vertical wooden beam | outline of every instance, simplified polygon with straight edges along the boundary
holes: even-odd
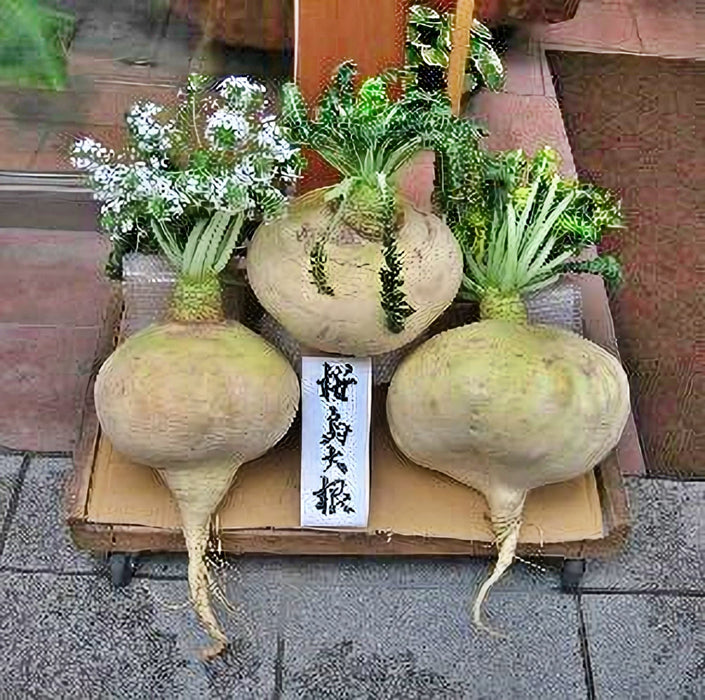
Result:
[[[316,102],[336,67],[345,60],[353,60],[357,63],[361,78],[375,75],[391,67],[400,67],[404,64],[407,9],[407,0],[295,0],[295,79],[308,103]],[[337,182],[336,173],[314,154],[306,153],[310,166],[298,190],[302,192]]]
[[[473,20],[475,0],[457,0],[453,21],[452,40],[452,48],[449,61],[448,76],[448,90],[454,112],[457,116],[460,111],[460,105],[463,91],[465,71],[470,45],[470,36]]]

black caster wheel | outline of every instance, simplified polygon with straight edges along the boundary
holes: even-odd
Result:
[[[564,592],[573,593],[577,591],[580,586],[586,567],[585,559],[565,559],[563,563],[561,575],[561,587]]]
[[[109,555],[109,561],[108,561],[112,585],[116,588],[126,587],[131,582],[136,565],[135,558],[133,555],[121,553],[113,553]]]

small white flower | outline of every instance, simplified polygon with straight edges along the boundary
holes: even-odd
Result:
[[[249,134],[250,126],[246,118],[240,113],[222,107],[208,117],[205,132],[206,137],[214,148],[232,148],[244,140]]]
[[[227,100],[242,101],[249,102],[253,96],[258,94],[262,95],[266,93],[266,87],[248,77],[240,76],[229,76],[222,81],[218,88],[219,94]]]
[[[172,147],[172,137],[176,127],[170,122],[162,124],[156,118],[163,111],[162,107],[150,101],[146,101],[134,104],[126,117],[126,121],[139,149],[147,153],[164,153]]]

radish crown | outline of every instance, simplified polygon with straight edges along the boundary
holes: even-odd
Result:
[[[153,221],[152,225],[155,237],[162,251],[179,273],[172,301],[171,315],[174,320],[186,322],[219,321],[224,318],[220,284],[218,276],[226,267],[238,242],[245,216],[242,212],[235,214],[225,211],[217,211],[208,219],[199,220],[193,228],[183,249],[176,237],[161,222]]]
[[[510,198],[502,209],[496,209],[486,247],[480,257],[466,250],[467,273],[464,277],[464,297],[481,302],[481,313],[484,318],[502,316],[524,321],[526,313],[520,296],[534,292],[552,284],[558,279],[566,261],[573,257],[573,251],[563,251],[557,255],[551,256],[558,239],[553,230],[555,223],[570,204],[574,196],[571,191],[561,201],[556,203],[556,192],[560,178],[554,177],[541,207],[535,206],[536,196],[541,183],[537,177],[534,181],[519,214]]]
[[[187,240],[186,245],[182,246],[174,235],[159,221],[152,221],[153,231],[160,247],[173,266],[184,276],[193,279],[201,279],[213,274],[218,274],[225,269],[237,245],[244,220],[244,213],[233,214],[227,211],[217,211],[208,219],[201,219],[194,226]]]

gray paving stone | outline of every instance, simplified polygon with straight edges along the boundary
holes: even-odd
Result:
[[[0,455],[0,530],[1,530],[6,518],[8,508],[14,491],[17,486],[23,457],[14,455]]]
[[[643,595],[589,595],[582,598],[597,698],[641,699],[646,698],[668,698],[691,699],[702,698],[705,685],[705,598]]]
[[[433,589],[330,588],[323,594],[319,586],[285,590],[283,697],[324,699],[371,698],[378,700],[436,698],[576,698],[587,697],[579,643],[576,603],[572,597],[559,594],[494,593],[487,608],[489,624],[508,635],[506,639],[497,639],[475,629],[468,618],[472,590],[450,585]]]
[[[618,556],[610,560],[589,562],[583,582],[583,587],[594,588],[699,590],[705,592],[705,481],[676,481],[631,477],[626,479],[633,519],[632,534],[625,550]]]
[[[206,641],[187,602],[186,582],[135,581],[126,589],[114,590],[102,579],[91,576],[59,576],[52,574],[1,574],[0,579],[0,647],[3,663],[0,667],[0,684],[6,697],[67,698],[269,698],[274,690],[277,600],[251,588],[241,592],[250,622],[247,632],[241,620],[223,619],[233,643],[226,655],[208,665],[198,661],[196,653]]]
[[[43,569],[62,571],[94,571],[102,567],[101,561],[90,553],[76,549],[65,522],[64,497],[64,486],[72,468],[72,460],[67,458],[34,458],[31,462],[24,481],[17,509],[9,530],[0,565],[28,571]]]

